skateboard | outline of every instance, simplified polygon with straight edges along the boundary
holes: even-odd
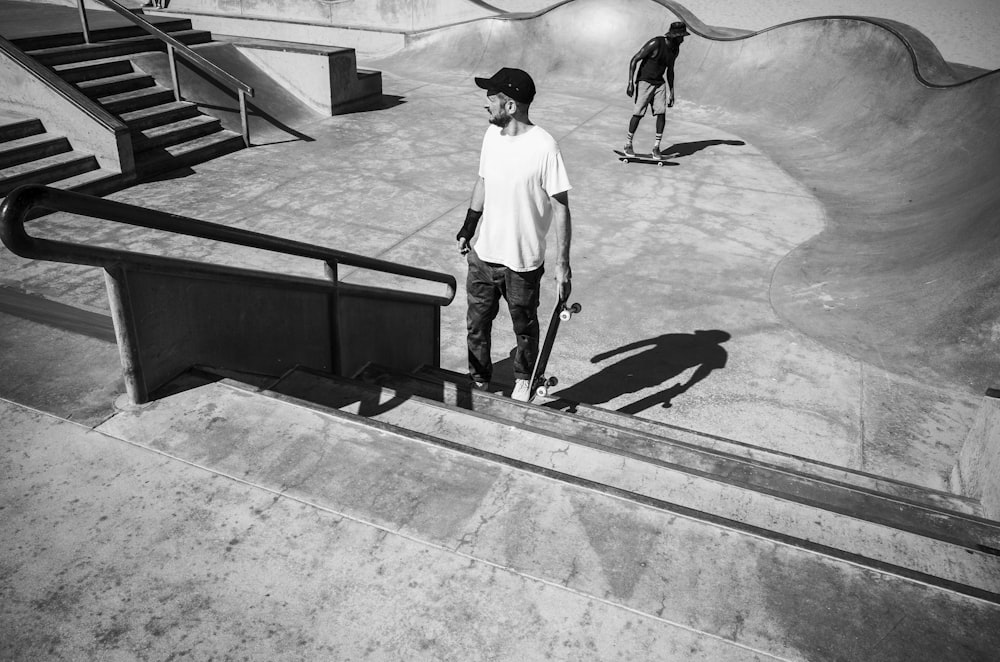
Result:
[[[626,155],[622,150],[613,150],[618,156],[618,160],[625,164],[635,162],[640,163],[655,164],[659,167],[662,167],[667,164],[677,165],[673,163],[669,163],[666,156],[659,158],[655,158],[648,154],[637,154],[633,156]]]
[[[550,388],[558,384],[558,379],[554,376],[546,376],[547,364],[561,321],[568,321],[575,314],[583,310],[579,303],[568,304],[561,298],[554,306],[548,327],[534,366],[530,383],[536,394],[543,397],[547,396]]]

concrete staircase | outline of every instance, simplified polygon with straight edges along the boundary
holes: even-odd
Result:
[[[58,188],[83,192],[95,195],[109,191],[120,178],[118,173],[100,168],[97,159],[92,155],[74,150],[68,137],[48,133],[39,119],[8,112],[0,112],[0,197],[4,196],[19,185],[30,183],[46,184]]]
[[[129,58],[133,55],[164,50],[164,44],[135,26],[94,31],[91,44],[83,44],[79,32],[16,40],[15,44],[29,55],[50,68],[66,81],[76,86],[112,114],[122,119],[132,132],[137,176],[143,177],[194,164],[240,149],[244,146],[240,134],[222,128],[219,120],[201,113],[194,103],[175,101],[173,92],[136,68]],[[190,22],[185,20],[157,21],[157,27],[188,46],[211,42],[210,32],[191,29]]]
[[[512,572],[556,590],[678,625],[710,640],[723,640],[779,659],[988,660],[1000,646],[1000,524],[980,517],[975,501],[580,404],[572,414],[542,405],[517,403],[499,395],[472,390],[462,376],[431,368],[404,375],[370,366],[353,380],[296,368],[280,379],[233,380],[213,371],[192,373],[169,397],[110,418],[98,431],[295,499],[425,545]]]

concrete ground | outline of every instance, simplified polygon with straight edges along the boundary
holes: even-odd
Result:
[[[572,85],[543,84],[531,117],[559,140],[572,181],[574,298],[585,310],[564,328],[551,364],[564,389],[558,395],[737,440],[938,488],[948,488],[948,475],[975,416],[984,383],[918,363],[872,360],[823,335],[827,317],[789,318],[776,300],[775,277],[796,251],[839,220],[855,198],[820,188],[824,173],[805,173],[794,150],[815,148],[833,163],[838,151],[800,126],[766,124],[756,115],[686,98],[683,67],[678,70],[678,104],[670,113],[665,142],[677,154],[666,167],[621,165],[610,151],[620,146],[630,110],[625,94],[593,93]],[[112,414],[121,387],[115,347],[110,341],[103,277],[98,270],[23,260],[3,250],[0,254],[0,361],[4,368],[3,462],[10,487],[3,500],[8,517],[28,512],[43,535],[17,529],[18,554],[59,557],[42,568],[72,567],[77,549],[98,539],[97,556],[125,544],[131,530],[100,530],[100,510],[146,509],[156,522],[202,519],[203,533],[228,554],[242,548],[225,531],[255,531],[261,549],[289,539],[340,535],[297,504],[239,492],[239,485],[205,487],[193,467],[179,467],[107,442],[88,430]],[[462,282],[465,267],[453,241],[468,203],[487,114],[470,74],[489,75],[497,65],[480,50],[464,70],[432,66],[433,58],[408,62],[403,58],[361,62],[383,71],[385,99],[381,108],[296,124],[296,135],[269,134],[252,148],[115,193],[111,199],[452,273]],[[111,643],[128,631],[144,629],[151,636],[189,626],[195,650],[238,651],[246,657],[289,654],[297,643],[276,629],[254,649],[251,631],[219,634],[211,624],[167,622],[151,611],[126,624],[109,616],[126,612],[130,594],[105,619],[91,597],[46,587],[35,604],[65,618],[65,631],[53,631],[53,639],[90,636]],[[31,223],[32,235],[67,237],[231,264],[321,275],[316,266],[57,214]],[[318,573],[344,572],[328,559],[318,566],[301,549],[337,545],[360,564],[369,553],[368,532],[352,531],[336,542],[304,540],[288,553],[299,583],[284,583],[266,606],[285,605],[294,598],[291,586],[308,587]],[[598,642],[636,624],[597,605],[561,606],[544,588],[534,599],[549,619],[569,608],[569,620],[599,623]],[[464,299],[461,292],[442,315],[442,365],[464,371]],[[509,379],[509,321],[502,312],[495,331],[498,376]],[[178,550],[158,550],[155,559],[170,571],[182,569],[187,557]],[[253,528],[267,508],[284,509],[282,530]],[[425,599],[414,594],[392,597],[398,619]],[[80,487],[81,476],[66,469],[73,464],[93,468],[91,488]],[[71,504],[57,488],[61,481],[83,490]],[[175,532],[165,525],[152,537],[168,547]],[[530,639],[525,650],[552,650],[556,642]],[[636,141],[651,143],[652,121],[645,119]],[[399,569],[399,582],[420,574],[420,563]],[[133,496],[146,490],[176,495],[174,501]],[[503,592],[522,592],[517,579],[504,576]],[[253,571],[260,558],[239,558],[240,571]],[[674,651],[680,660],[687,644],[679,627]],[[168,613],[194,612],[199,605],[178,603]],[[348,628],[366,620],[363,612],[346,615]],[[563,646],[594,645],[589,633]],[[121,491],[116,501],[96,505],[109,491]],[[365,651],[327,651],[346,660]],[[112,567],[92,558],[86,572]],[[686,62],[699,62],[693,37]],[[203,565],[200,577],[212,581],[213,568]],[[72,546],[54,531],[71,530]],[[274,617],[260,618],[259,625],[274,628]],[[346,279],[364,280],[365,273],[345,273]],[[32,409],[83,424],[67,424]],[[704,649],[701,659],[723,659]],[[551,287],[541,308],[552,305]]]
[[[974,415],[982,392],[955,381],[926,380],[918,370],[861,360],[803,331],[774,308],[772,281],[783,260],[826,226],[829,204],[789,171],[796,166],[770,147],[797,139],[799,129],[767,134],[748,126],[747,117],[685,99],[684,59],[679,63],[677,106],[670,112],[665,144],[678,154],[667,167],[623,166],[610,151],[621,144],[629,113],[625,96],[582,94],[571,89],[542,87],[531,117],[559,139],[572,179],[574,288],[586,311],[564,330],[552,362],[564,388],[562,396],[759,445],[943,489]],[[475,71],[448,71],[393,58],[368,63],[383,70],[385,102],[381,109],[296,124],[296,135],[270,132],[250,149],[112,195],[114,199],[444,271],[463,279],[465,267],[452,242],[465,213],[486,118],[481,92],[472,84],[469,73],[491,74],[492,64]],[[5,252],[0,267],[4,287],[99,313],[107,310],[102,277],[94,270],[21,260]],[[309,270],[307,265],[276,265],[273,259],[86,221],[73,236],[244,264]],[[464,301],[461,293],[443,313],[442,366],[464,371]],[[512,342],[504,340],[509,321],[502,315],[497,324],[496,358],[502,380]],[[37,233],[62,235],[74,223],[63,214],[35,223]],[[652,142],[652,119],[639,126],[638,145]]]
[[[768,286],[775,267],[787,252],[823,228],[824,207],[755,145],[705,123],[700,109],[680,104],[671,117],[668,136],[692,152],[667,167],[623,166],[612,155],[628,115],[626,105],[550,94],[539,100],[532,119],[558,137],[572,177],[574,296],[586,310],[562,331],[552,362],[568,397],[780,450],[941,487],[975,413],[976,395],[942,391],[903,379],[830,350],[782,322],[769,303]],[[312,141],[280,140],[197,166],[194,170],[115,193],[113,199],[451,273],[462,282],[465,266],[452,241],[467,208],[486,116],[478,90],[467,85],[425,84],[386,75],[384,91],[405,101],[384,109],[323,120],[296,128]],[[88,310],[107,311],[103,278],[98,271],[22,260],[5,252],[1,266],[4,286]],[[170,253],[225,259],[233,251],[88,221],[84,224],[60,214],[32,224],[34,234],[68,236],[71,227],[94,239]],[[464,294],[442,312],[442,365],[464,371]],[[917,413],[884,432],[867,407],[888,397],[890,406]],[[510,321],[502,314],[496,325],[496,361],[503,362],[514,341],[504,340]],[[272,258],[238,253],[227,261],[252,266],[277,266]],[[703,361],[714,369],[704,378],[680,391]],[[932,440],[924,437],[930,418],[944,432]],[[637,141],[650,142],[648,121]],[[550,291],[541,308],[552,306]]]

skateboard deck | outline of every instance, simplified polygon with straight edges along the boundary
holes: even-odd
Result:
[[[660,167],[667,165],[676,165],[676,164],[668,161],[667,157],[655,158],[648,154],[636,154],[633,156],[626,155],[622,150],[613,150],[618,156],[618,160],[624,163],[631,163],[635,162],[640,163],[655,164]]]
[[[554,376],[546,376],[548,362],[561,321],[568,321],[575,314],[582,310],[580,303],[566,304],[565,300],[559,299],[553,309],[549,323],[534,366],[530,382],[533,392],[532,397],[536,394],[543,397],[547,396],[550,388],[558,383],[558,379]]]

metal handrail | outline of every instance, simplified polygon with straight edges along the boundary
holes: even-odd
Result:
[[[238,79],[194,51],[185,44],[161,30],[114,0],[94,0],[114,11],[166,44],[176,101],[182,101],[181,93],[175,58],[178,53],[188,62],[236,91],[239,99],[243,138],[246,146],[250,147],[246,96],[254,97],[254,91],[252,87]],[[91,43],[89,25],[83,0],[77,0],[84,39],[87,44]]]
[[[294,279],[305,284],[309,283],[337,287],[337,265],[343,265],[443,284],[447,286],[447,294],[443,296],[401,291],[379,291],[396,299],[424,302],[444,306],[450,304],[456,294],[456,279],[450,275],[268,235],[64,190],[38,185],[24,185],[11,192],[0,206],[0,239],[9,250],[22,257],[108,268],[123,265],[152,266],[164,268],[189,268],[193,264],[203,268],[204,263],[76,243],[35,238],[27,234],[24,225],[34,210],[40,208],[71,213],[126,224],[323,261],[333,282],[316,279]],[[259,277],[263,276],[285,281],[290,280],[288,276],[212,265],[214,269],[228,273]]]

